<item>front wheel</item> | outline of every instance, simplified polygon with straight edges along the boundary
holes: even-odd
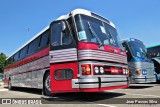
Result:
[[[157,74],[156,76],[156,83],[160,83],[160,79],[159,81]]]
[[[48,71],[44,78],[43,86],[44,86],[43,90],[43,94],[49,96],[51,95],[50,80],[50,73]]]

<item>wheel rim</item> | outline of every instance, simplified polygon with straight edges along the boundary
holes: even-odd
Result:
[[[51,91],[50,86],[50,76],[48,75],[45,81],[45,86],[48,91]]]

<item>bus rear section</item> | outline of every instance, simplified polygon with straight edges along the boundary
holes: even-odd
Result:
[[[124,40],[123,41],[122,43],[125,48],[127,52],[128,60],[128,65],[130,72],[129,79],[130,77],[130,82],[133,83],[149,83],[154,82],[156,81],[155,77],[154,73],[155,75],[154,65],[150,58],[148,57],[146,48],[144,44],[139,40],[133,38],[129,38]]]

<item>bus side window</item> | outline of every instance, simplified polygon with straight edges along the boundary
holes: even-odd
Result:
[[[28,51],[28,55],[30,55],[36,52],[39,44],[39,40],[40,38],[39,37],[37,38],[30,43],[29,46]]]
[[[28,45],[24,47],[20,52],[20,60],[26,57],[27,53]]]
[[[128,48],[126,47],[127,59],[130,61],[132,58],[131,54]]]
[[[42,48],[40,49],[47,47],[49,43],[49,31],[46,32],[41,35],[40,41],[39,48]]]
[[[71,39],[71,34],[67,25],[64,21],[62,21],[60,22],[54,23],[54,25],[52,25],[52,29],[51,30],[52,34],[51,39],[51,45],[54,46],[68,45],[71,44],[72,38]]]
[[[62,45],[67,45],[71,43],[71,38],[69,30],[65,30],[64,32],[63,30],[62,41]]]
[[[19,60],[19,52],[17,52],[14,56],[13,60],[14,58],[14,62],[20,61]]]
[[[129,49],[126,44],[122,43],[122,44],[126,51],[127,55],[127,59],[130,61],[132,58],[131,54],[129,50]]]

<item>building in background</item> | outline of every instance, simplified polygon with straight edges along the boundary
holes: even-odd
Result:
[[[151,59],[152,57],[152,60],[154,63],[156,74],[156,79],[159,84],[160,80],[160,44],[155,45],[149,46],[147,48],[147,52],[150,57]]]

